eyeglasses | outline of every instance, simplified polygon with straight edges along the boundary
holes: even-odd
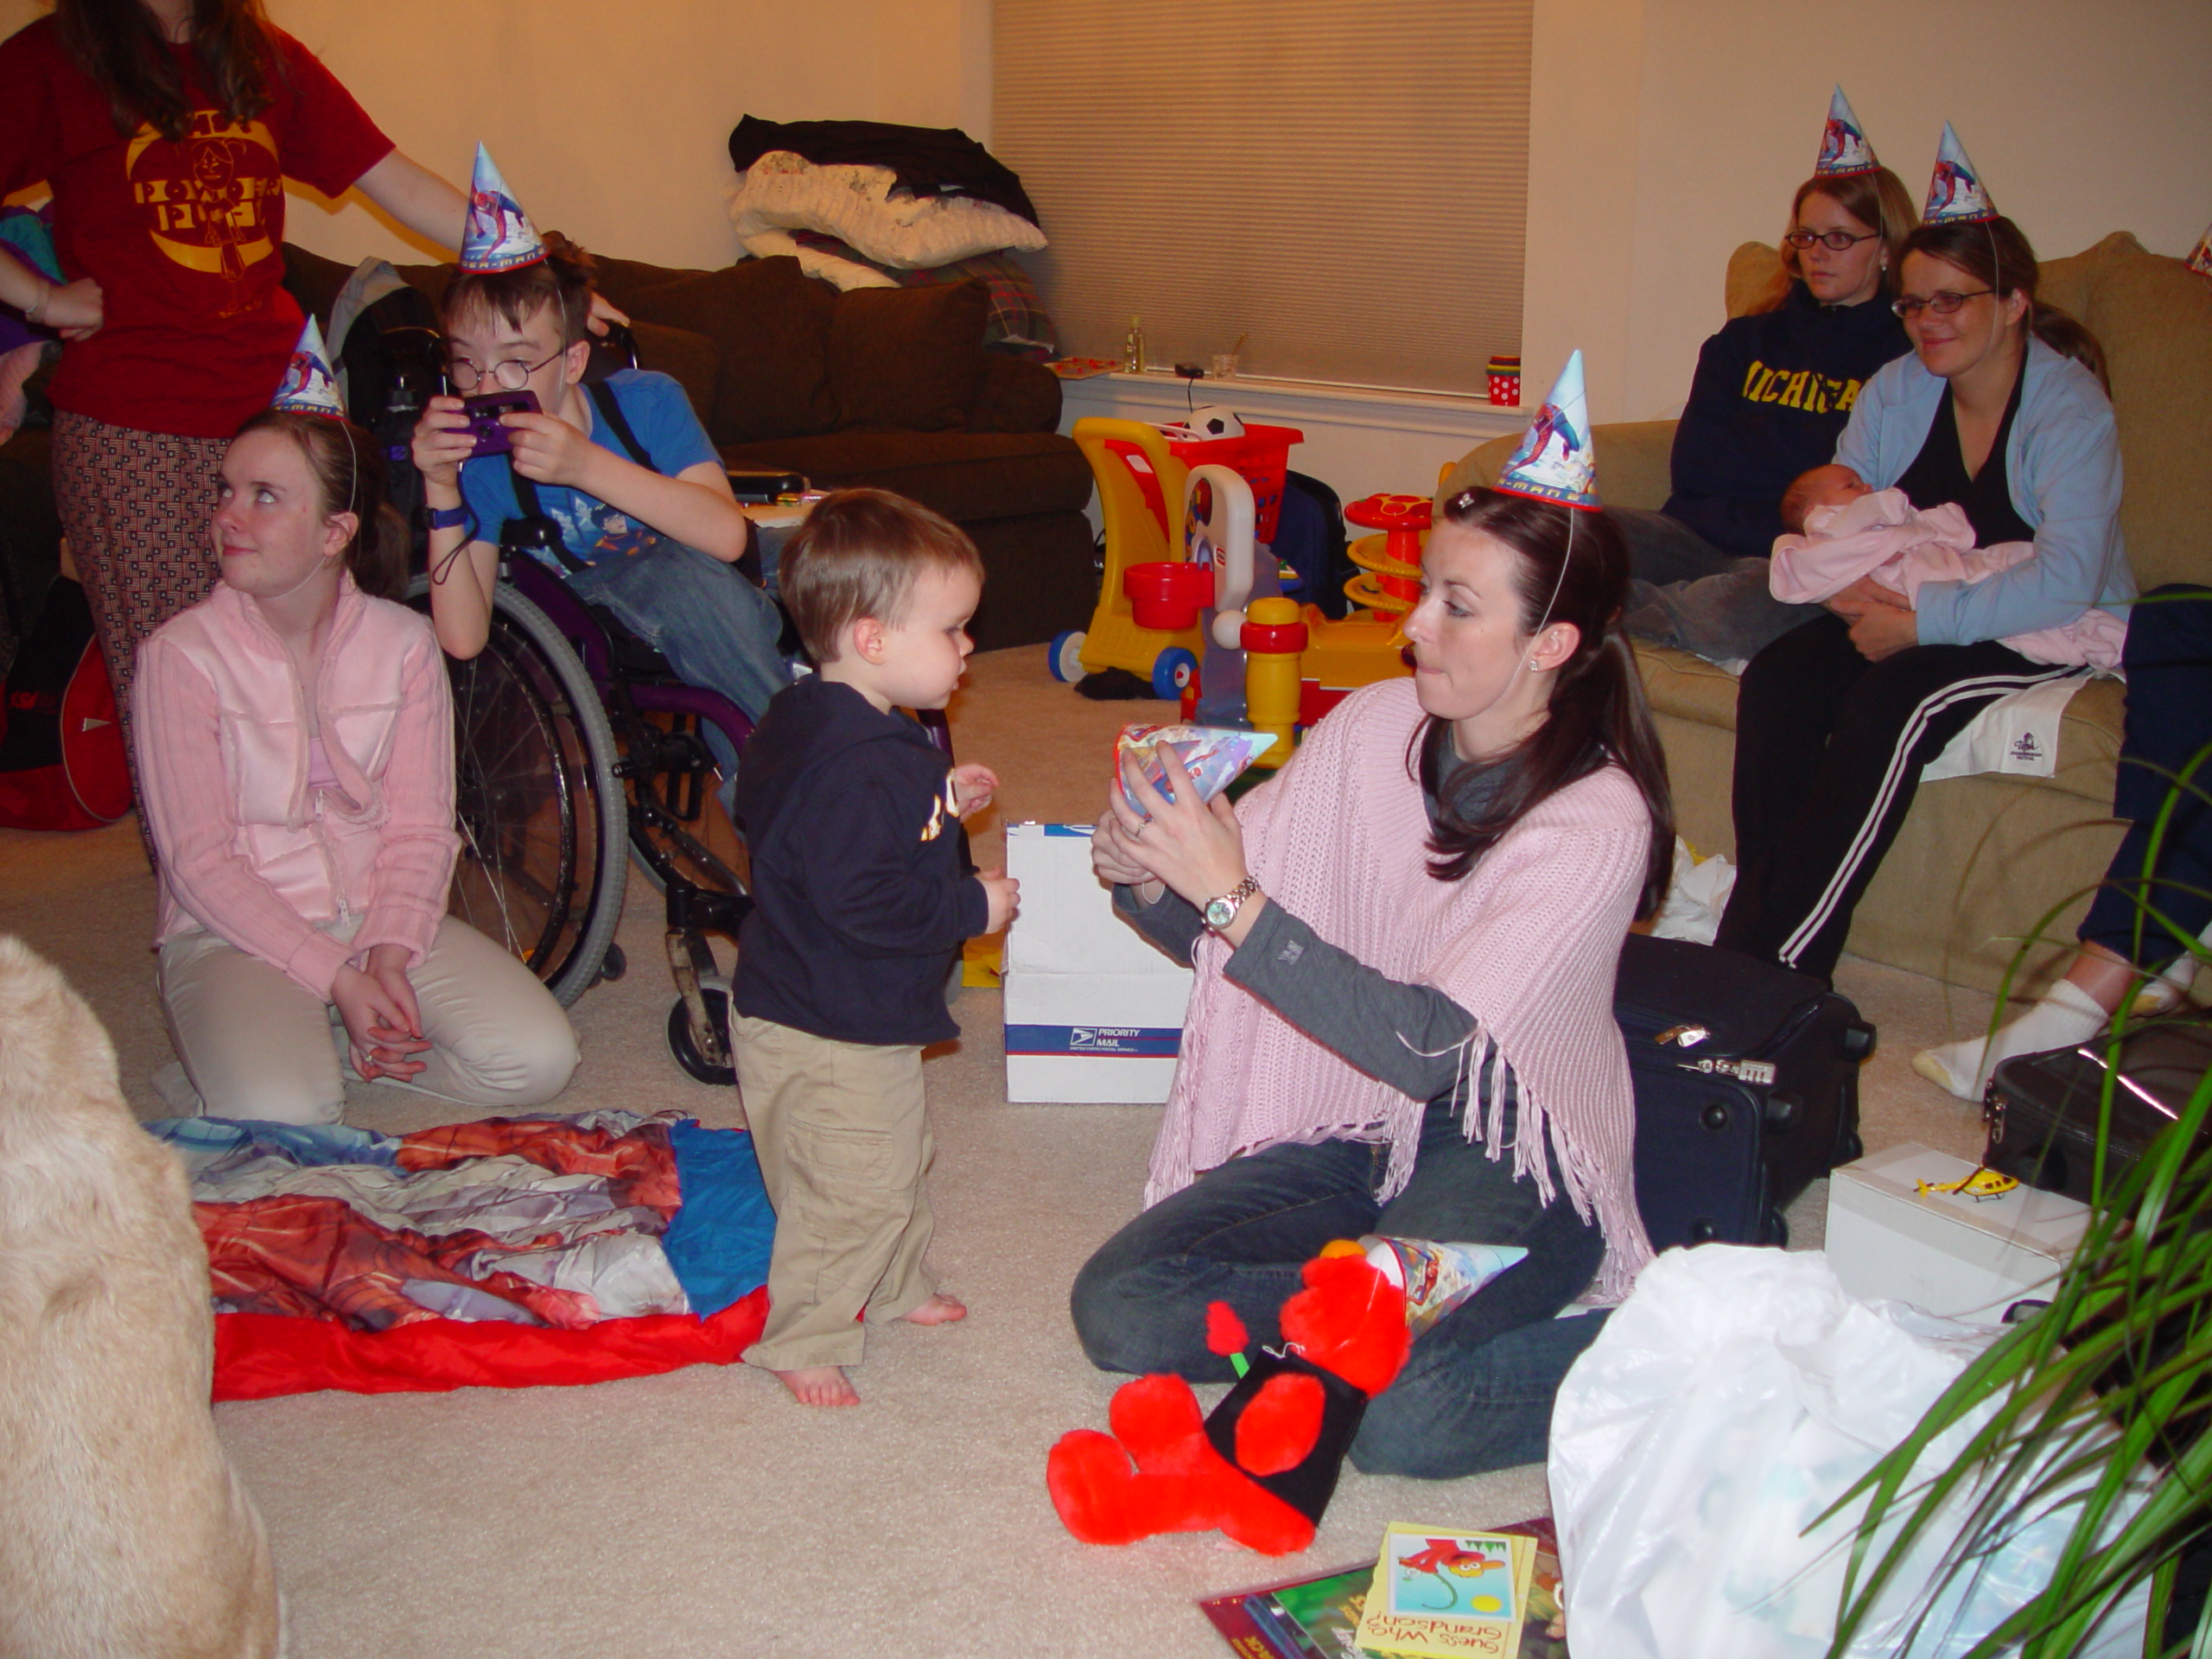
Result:
[[[1892,302],[1891,309],[1899,318],[1910,321],[1924,308],[1942,317],[1955,314],[1968,299],[1993,294],[1993,289],[1981,289],[1963,293],[1942,289],[1924,299],[1910,296]]]
[[[1801,251],[1808,250],[1817,242],[1835,251],[1845,251],[1861,242],[1875,238],[1880,233],[1872,232],[1857,236],[1839,230],[1823,233],[1802,230],[1796,230],[1786,233],[1783,239],[1791,246]]]
[[[527,365],[518,359],[507,359],[493,365],[489,375],[499,386],[513,391],[525,389],[530,376],[564,355],[566,346],[537,364]],[[448,360],[448,373],[455,390],[465,393],[476,390],[486,372],[467,358],[454,357]]]

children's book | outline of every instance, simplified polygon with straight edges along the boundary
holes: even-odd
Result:
[[[1395,1522],[1389,1524],[1356,1635],[1362,1648],[1434,1659],[1514,1659],[1525,1621],[1535,1556],[1535,1542],[1524,1534],[1456,1532],[1447,1528]]]
[[[1273,1599],[1277,1592],[1298,1590],[1308,1585],[1356,1579],[1363,1594],[1373,1570],[1363,1564],[1313,1580],[1289,1580],[1201,1599],[1198,1605],[1239,1659],[1310,1659],[1317,1652],[1330,1659],[1338,1659],[1339,1649],[1311,1646],[1305,1634]]]
[[[1239,1659],[1306,1659],[1316,1650],[1325,1659],[1389,1659],[1382,1650],[1361,1646],[1357,1637],[1361,1614],[1376,1575],[1375,1567],[1364,1564],[1322,1575],[1228,1593],[1199,1603]],[[1516,1659],[1567,1659],[1567,1644],[1548,1637],[1548,1625],[1560,1613],[1558,1560],[1554,1522],[1548,1516],[1491,1529],[1497,1535],[1525,1538],[1532,1560],[1518,1649],[1504,1649]],[[1254,1603],[1289,1619],[1310,1646],[1270,1639],[1252,1614]],[[1272,1619],[1268,1629],[1281,1629]]]
[[[1270,1597],[1284,1615],[1296,1624],[1324,1659],[1363,1659],[1355,1637],[1361,1610],[1373,1578],[1373,1568],[1363,1566],[1344,1572],[1280,1587]]]

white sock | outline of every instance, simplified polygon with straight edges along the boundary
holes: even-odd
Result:
[[[1972,1038],[1923,1051],[1913,1058],[1914,1070],[1961,1100],[1980,1101],[1991,1071],[2006,1058],[2067,1046],[2082,1042],[2103,1027],[2112,1016],[2071,981],[2062,980],[2029,1010],[1988,1038]]]

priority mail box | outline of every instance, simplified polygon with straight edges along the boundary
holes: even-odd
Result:
[[[1955,1183],[1974,1173],[1974,1163],[1909,1142],[1834,1170],[1830,1190],[1825,1252],[1843,1288],[1861,1299],[1901,1300],[1947,1317],[1994,1324],[2014,1300],[2050,1297],[2059,1274],[2086,1230],[2088,1207],[2069,1198],[2023,1185],[1998,1196],[1979,1198],[1960,1192],[1921,1192],[1919,1185]]]
[[[1111,893],[1090,870],[1090,825],[1021,823],[1007,827],[1007,871],[1020,883],[1020,910],[1007,935],[1002,968],[1007,1099],[1018,1103],[1160,1103],[1167,1098],[1192,979],[1192,972],[1157,949],[1113,909]]]

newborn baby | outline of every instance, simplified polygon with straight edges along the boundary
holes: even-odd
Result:
[[[2015,541],[1978,549],[1966,513],[1954,503],[1916,510],[1900,489],[1872,491],[1853,470],[1838,463],[1813,468],[1794,480],[1782,500],[1783,521],[1799,531],[1777,538],[1770,560],[1770,585],[1775,599],[1793,603],[1821,603],[1866,576],[1913,601],[1926,582],[1976,583],[2034,556],[2033,543]],[[2003,643],[2031,660],[2051,664],[2090,665],[2113,674],[2120,671],[2126,624],[2111,612],[2090,607],[2071,624],[2006,639]]]

